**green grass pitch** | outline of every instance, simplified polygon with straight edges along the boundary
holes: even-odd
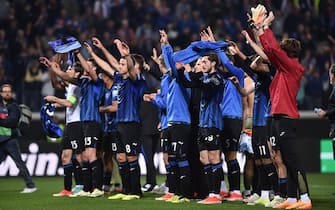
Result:
[[[194,201],[185,204],[172,204],[161,201],[155,201],[154,198],[160,195],[149,193],[145,193],[143,198],[139,200],[128,201],[116,200],[112,201],[107,199],[107,197],[93,198],[79,198],[57,197],[52,197],[52,194],[61,190],[63,181],[62,177],[33,177],[39,190],[31,194],[22,194],[18,193],[24,188],[23,180],[20,178],[0,178],[0,210],[62,210],[66,209],[71,210],[141,210],[176,210],[180,209],[185,210],[200,210],[205,209],[214,210],[218,209],[241,210],[247,209],[249,210],[268,209],[260,206],[250,206],[237,202],[224,202],[223,204],[213,205],[204,205],[198,204]],[[311,197],[313,202],[313,209],[327,210],[331,210],[335,209],[335,174],[308,174],[308,178]],[[159,180],[163,180],[163,176],[159,176]]]

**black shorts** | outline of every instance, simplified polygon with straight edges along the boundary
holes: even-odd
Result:
[[[252,145],[254,153],[254,158],[257,159],[271,158],[268,142],[269,137],[267,133],[268,129],[268,127],[266,126],[253,126],[252,133]]]
[[[168,132],[170,136],[170,147],[169,154],[176,155],[177,158],[182,158],[186,157],[186,156],[188,149],[189,140],[190,136],[190,132],[191,126],[187,124],[173,124],[168,128]]]
[[[141,147],[140,140],[140,124],[135,122],[131,122],[123,123],[122,122],[117,124],[117,129],[120,136],[120,139],[125,151],[127,156],[137,156],[140,152]]]
[[[97,148],[97,149],[101,148],[101,140],[102,128],[100,124],[100,123],[93,121],[85,121],[83,122],[82,123],[82,130],[84,138],[84,142],[85,148],[90,147]]]
[[[223,130],[221,136],[221,142],[222,150],[223,152],[232,151],[238,151],[239,143],[239,139],[241,134],[242,128],[242,121],[241,119],[237,119],[223,118]]]
[[[119,134],[116,132],[106,132],[108,133],[103,133],[102,142],[102,151],[107,152],[111,152],[114,154],[119,153],[123,153],[125,152],[124,147],[125,146],[121,143]]]
[[[76,122],[68,123],[65,128],[64,132],[64,136],[62,141],[62,145],[63,149],[71,149],[76,152],[82,152],[84,149],[84,144],[82,132],[81,122],[79,121],[80,122]]]
[[[276,150],[280,150],[281,148],[281,141],[282,141],[286,139],[292,139],[296,138],[296,121],[297,120],[288,118],[282,117],[272,117],[271,119],[270,128],[269,139],[273,149]]]
[[[198,147],[199,151],[207,150],[208,151],[220,150],[221,149],[220,138],[220,130],[216,128],[199,128],[197,142]]]
[[[168,129],[163,129],[161,132],[160,145],[162,152],[167,153],[169,151],[170,145],[170,138],[169,134]]]

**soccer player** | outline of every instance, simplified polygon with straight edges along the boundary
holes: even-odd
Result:
[[[312,203],[309,194],[308,185],[305,171],[302,166],[297,153],[296,120],[300,118],[297,106],[296,98],[300,85],[300,81],[304,73],[303,67],[299,62],[298,57],[301,50],[301,46],[299,41],[293,38],[284,39],[278,44],[269,26],[274,18],[272,11],[267,15],[267,11],[263,5],[258,5],[253,11],[252,19],[253,19],[260,41],[269,60],[277,69],[276,73],[270,85],[270,98],[272,103],[271,112],[273,119],[272,126],[275,126],[279,134],[276,140],[282,154],[283,159],[287,167],[288,175],[288,197],[286,201],[278,205],[273,208],[300,209],[312,209]],[[297,198],[297,191],[300,199]]]
[[[240,189],[240,167],[236,157],[238,149],[238,143],[239,139],[242,129],[242,98],[240,94],[232,82],[228,78],[235,75],[242,87],[244,86],[244,71],[241,69],[233,65],[225,53],[221,51],[216,51],[224,67],[224,71],[221,72],[224,79],[226,79],[224,92],[223,98],[221,104],[221,108],[223,123],[223,131],[221,139],[222,149],[224,153],[227,164],[228,171],[229,191],[230,191],[229,195],[225,200],[232,201],[242,201],[242,195]]]
[[[175,174],[179,175],[174,176],[169,185],[180,186],[180,192],[176,195],[167,201],[174,203],[190,202],[189,198],[192,198],[191,191],[190,166],[186,156],[188,147],[188,143],[190,132],[190,115],[188,107],[190,98],[190,94],[188,89],[184,88],[179,79],[177,69],[183,67],[175,62],[172,56],[173,51],[171,46],[168,41],[166,31],[160,30],[160,39],[163,57],[168,70],[171,72],[171,79],[167,96],[167,117],[169,126],[168,130],[171,140],[170,149],[172,154],[168,157],[175,159],[175,162],[168,160],[171,165],[171,171]]]
[[[113,166],[113,156],[116,155],[117,147],[120,146],[119,140],[119,136],[117,132],[116,123],[115,116],[116,118],[117,102],[117,91],[116,86],[114,86],[114,77],[102,71],[99,75],[103,81],[105,86],[104,87],[104,96],[103,105],[99,107],[99,111],[103,114],[103,130],[102,145],[104,169],[103,180],[103,186],[102,188],[105,194],[109,194],[111,186],[110,187],[111,182]]]
[[[121,193],[117,193],[116,195],[109,196],[108,199],[121,199],[128,195],[130,190],[129,172],[129,166],[127,161],[125,147],[124,143],[120,140],[121,141],[117,141],[115,145],[116,147],[116,158],[118,163],[118,167],[122,182],[122,189]],[[90,51],[90,54],[92,57],[97,63],[107,74],[112,75],[113,75],[114,79],[114,85],[116,86],[114,74],[119,67],[119,64],[116,58],[111,54],[109,52],[100,41],[100,40],[95,37],[92,38],[93,45],[102,51],[106,58],[108,62],[107,62],[99,57],[94,51]],[[129,54],[129,51],[125,52]],[[118,100],[118,95],[117,98]]]
[[[157,151],[159,143],[160,138],[160,134],[157,126],[159,122],[158,113],[158,108],[151,103],[146,101],[143,101],[140,106],[139,113],[140,113],[141,123],[140,139],[141,143],[141,152],[144,158],[146,166],[146,177],[145,182],[141,188],[142,192],[151,192],[159,189],[156,178],[156,170],[154,164],[154,156]],[[144,78],[146,82],[146,87],[143,94],[155,93],[161,77],[161,71],[154,69],[150,69],[150,67],[145,61],[144,56],[137,54],[132,54],[135,60],[138,65],[135,65],[135,68],[137,68]]]
[[[99,111],[99,103],[102,96],[102,90],[103,84],[102,80],[98,78],[96,71],[98,67],[91,61],[86,61],[79,51],[76,51],[76,55],[80,62],[80,63],[84,70],[83,75],[78,79],[69,77],[67,74],[62,71],[57,63],[51,61],[51,68],[58,76],[67,81],[77,84],[80,88],[80,117],[82,128],[84,145],[85,149],[83,152],[82,157],[83,162],[82,167],[84,186],[83,190],[69,196],[72,197],[84,196],[97,197],[101,196],[105,193],[102,190],[102,166],[101,161],[98,161],[96,149],[100,142],[101,128],[101,119]],[[88,51],[92,50],[86,42],[85,44]],[[93,186],[95,187],[91,194],[91,191]]]
[[[253,114],[252,141],[252,145],[254,153],[255,163],[259,178],[257,187],[253,195],[244,201],[249,205],[259,204],[267,206],[270,205],[270,198],[269,194],[272,189],[277,185],[276,173],[276,169],[273,163],[271,158],[271,154],[268,142],[268,133],[267,118],[269,114],[269,96],[268,87],[271,81],[271,77],[268,67],[266,71],[261,72],[261,68],[267,68],[262,65],[268,66],[260,62],[255,64],[258,59],[258,56],[251,64],[251,60],[245,56],[245,62],[249,64],[254,71],[253,79],[256,84],[256,86],[242,90],[238,84],[237,80],[234,80],[237,87],[241,91],[242,95],[247,95],[251,92],[255,92],[255,96]]]
[[[120,58],[119,72],[114,74],[115,81],[117,86],[118,94],[117,124],[117,128],[120,135],[121,140],[125,146],[126,158],[123,162],[119,161],[120,173],[122,177],[125,173],[129,174],[130,189],[129,195],[127,195],[121,200],[128,200],[139,199],[142,195],[140,184],[140,170],[138,161],[138,157],[140,150],[140,143],[139,139],[140,125],[139,108],[143,95],[146,84],[144,79],[141,74],[137,74],[135,71],[135,65],[137,65],[134,58],[130,55]],[[124,168],[129,170],[121,170]]]
[[[271,159],[272,159],[277,171],[277,179],[278,186],[276,183],[272,183],[274,187],[275,195],[273,199],[270,204],[266,204],[267,207],[271,207],[280,203],[284,201],[287,196],[287,170],[281,155],[280,148],[274,139],[278,138],[278,132],[271,126],[272,118],[269,112],[267,116],[267,130],[269,137],[268,141],[269,141],[271,145],[270,147]],[[273,80],[272,79],[275,73],[275,68],[270,64],[267,56],[261,47],[257,35],[254,39],[258,40],[259,45],[254,42],[246,31],[242,31],[243,36],[245,36],[247,42],[254,50],[259,56],[259,57],[252,62],[245,58],[247,57],[240,54],[243,54],[239,51],[238,55],[242,56],[242,59],[246,59],[245,61],[250,64],[250,67],[255,70],[253,74],[256,73],[256,75],[260,74],[256,81],[260,80],[260,87],[256,89],[255,91],[260,90],[260,91],[268,89],[269,83],[266,76],[270,70],[269,79]],[[266,97],[270,97],[268,91],[264,91]],[[253,202],[253,198],[249,198],[249,202]],[[251,27],[254,33],[255,33],[255,28]],[[272,104],[269,101],[269,107]],[[261,168],[256,169],[261,171]],[[252,20],[251,22],[250,22],[252,27]],[[263,85],[266,85],[263,89]],[[254,196],[255,199],[258,196]],[[270,112],[270,107],[268,108]],[[256,144],[257,140],[254,144]],[[266,146],[266,144],[263,145]]]
[[[140,170],[138,161],[138,157],[140,150],[140,123],[139,108],[143,95],[146,84],[144,79],[140,71],[141,63],[137,62],[134,57],[130,54],[128,46],[119,40],[114,40],[122,56],[117,67],[117,72],[113,67],[117,64],[113,63],[115,58],[107,52],[102,51],[109,55],[109,61],[112,66],[111,66],[100,58],[93,52],[91,54],[94,59],[98,62],[100,66],[105,66],[101,69],[114,76],[114,81],[118,91],[117,100],[118,106],[116,114],[117,129],[120,136],[121,141],[124,145],[125,153],[119,153],[118,157],[119,168],[123,186],[123,193],[117,194],[108,198],[111,199],[115,199],[130,200],[139,199],[142,195],[140,183]],[[93,42],[100,50],[101,43],[94,39]]]
[[[101,133],[102,135],[101,122],[102,122],[101,117],[99,110],[99,105],[102,98],[103,81],[98,77],[97,73],[98,67],[96,63],[92,60],[86,61],[80,53],[76,53],[77,56],[86,73],[87,74],[79,78],[78,82],[81,89],[81,98],[80,103],[81,113],[80,113],[84,138],[85,150],[83,153],[83,166],[84,188],[84,192],[91,192],[90,185],[93,185],[94,189],[89,196],[92,197],[98,197],[103,195],[104,193],[102,190],[102,164],[101,159],[98,159],[97,154],[97,149],[101,144]],[[91,48],[86,42],[85,46],[90,53]],[[92,180],[89,179],[90,175]]]
[[[253,184],[254,176],[254,160],[252,146],[251,138],[252,134],[252,124],[253,114],[254,96],[253,92],[247,95],[242,97],[243,113],[243,117],[242,132],[240,138],[239,147],[239,151],[245,154],[246,160],[244,167],[244,171],[243,178],[245,191],[244,189],[243,194],[243,198],[249,197],[251,194],[251,188],[253,185],[253,190],[255,190],[254,186],[255,182]],[[246,90],[250,87],[254,87],[255,83],[246,73],[244,80]]]
[[[270,108],[269,104],[269,93],[268,88],[274,73],[268,64],[264,62],[261,56],[248,57],[241,52],[236,44],[233,44],[235,53],[244,61],[246,67],[245,70],[251,77],[254,81],[256,85],[249,88],[245,87],[243,91],[237,82],[236,84],[242,95],[247,95],[255,91],[254,109],[253,112],[254,118],[253,122],[252,145],[254,153],[255,163],[259,180],[253,195],[243,201],[249,205],[260,204],[270,207],[283,201],[283,198],[277,195],[275,197],[270,204],[270,198],[269,194],[271,190],[274,190],[276,194],[278,190],[276,170],[272,160],[272,154],[269,145],[269,136],[268,132],[269,128],[268,120]],[[245,31],[243,33],[246,38],[248,43],[254,48],[256,52],[260,53],[263,57],[267,58],[262,49],[251,39]]]
[[[167,113],[166,107],[167,103],[167,97],[170,81],[171,83],[171,76],[164,62],[163,56],[161,54],[158,58],[156,49],[153,49],[153,54],[152,58],[159,67],[160,70],[163,75],[161,79],[160,88],[157,92],[157,94],[144,94],[144,101],[152,102],[156,106],[157,106],[159,111],[160,125],[161,135],[160,142],[160,146],[162,150],[163,154],[163,159],[165,166],[167,172],[166,177],[168,187],[168,192],[164,195],[154,199],[157,200],[162,200],[164,201],[170,199],[175,195],[178,186],[168,183],[173,183],[173,180],[176,180],[175,176],[178,176],[170,169],[177,164],[171,153],[169,159],[170,143],[170,138],[168,130]]]
[[[221,136],[221,145],[227,164],[228,171],[229,193],[228,197],[224,198],[228,201],[241,201],[243,198],[240,189],[240,167],[236,157],[238,149],[238,143],[242,129],[242,98],[239,92],[235,87],[233,83],[228,79],[234,75],[238,80],[243,88],[244,84],[244,71],[241,69],[233,65],[225,53],[220,49],[216,49],[215,51],[219,58],[222,64],[223,68],[221,71],[219,71],[224,81],[224,88],[222,100],[220,104],[221,111],[223,123],[223,130]],[[203,31],[207,36],[209,41],[214,42],[215,38],[210,27],[208,27],[207,32]]]
[[[46,101],[54,103],[55,107],[66,107],[66,126],[64,135],[62,143],[63,148],[62,151],[62,162],[64,170],[64,188],[61,192],[52,195],[56,197],[61,196],[68,196],[72,194],[71,190],[72,180],[73,165],[72,160],[73,152],[75,152],[77,160],[81,161],[81,154],[83,149],[83,145],[81,144],[82,134],[81,130],[80,113],[79,98],[80,100],[80,91],[79,87],[75,85],[70,83],[65,87],[66,93],[66,99],[62,99],[55,96],[47,96],[44,98]],[[66,72],[70,77],[75,78],[79,78],[82,73],[82,68],[79,66],[70,66]],[[82,185],[82,183],[76,183],[76,185]]]
[[[222,128],[222,121],[218,120],[222,116],[220,108],[220,103],[222,99],[224,85],[220,73],[217,72],[219,64],[218,56],[214,53],[201,57],[200,61],[202,65],[202,71],[203,75],[200,79],[201,95],[199,119],[199,130],[197,142],[200,153],[200,160],[203,165],[203,168],[208,186],[209,194],[206,198],[198,202],[202,204],[217,204],[222,202],[220,194],[220,188],[223,171],[222,172],[220,135]]]

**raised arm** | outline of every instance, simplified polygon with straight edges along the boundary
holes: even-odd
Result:
[[[55,96],[45,96],[44,99],[45,100],[52,103],[56,103],[58,107],[71,107],[76,103],[78,99],[77,98],[74,102],[73,100],[74,103],[73,104],[70,100],[64,99],[59,98]]]
[[[261,47],[256,44],[257,43],[253,41],[249,35],[247,31],[244,30],[241,32],[242,34],[245,38],[246,39],[246,43],[250,45],[257,54],[262,57],[262,59],[267,61],[269,60],[267,56]]]
[[[230,61],[226,54],[220,50],[216,52],[223,65],[224,65],[229,72],[238,78],[241,83],[244,77],[244,71],[241,69],[233,65]]]
[[[233,81],[232,82],[238,90],[243,97],[249,95],[255,91],[255,87],[254,83],[252,83],[249,85],[245,87],[242,87],[240,84],[238,79],[236,78],[238,77],[232,76],[234,77],[230,77],[229,80]]]
[[[165,66],[162,62],[162,56],[158,57],[156,48],[154,48],[152,49],[153,55],[152,53],[151,59],[159,66],[159,70],[158,71],[155,67],[155,69],[153,69],[149,67],[149,70],[148,70],[150,74],[156,78],[156,79],[160,81],[163,73],[164,75],[167,71],[166,67]]]
[[[48,72],[51,82],[53,88],[57,90],[64,90],[64,86],[62,81],[61,83],[61,81],[57,79],[57,75],[54,73],[56,72],[54,72],[48,68]]]
[[[165,31],[163,30],[159,30],[160,36],[161,37],[160,40],[162,51],[163,59],[165,64],[168,71],[171,71],[171,73],[175,76],[177,76],[177,72],[176,71],[172,71],[172,69],[173,67],[175,70],[175,64],[172,57],[173,50],[168,41],[167,35]]]
[[[98,76],[95,68],[97,67],[91,64],[85,59],[84,58],[80,53],[77,53],[77,56],[85,72],[90,76],[93,81],[97,81],[98,80]],[[87,50],[91,56],[93,52],[94,53],[90,45],[86,42],[84,44],[87,49]]]
[[[241,51],[240,50],[238,46],[235,42],[231,41],[229,41],[230,46],[229,49],[232,53],[239,56],[242,60],[246,60],[247,58],[247,56]]]
[[[75,53],[81,65],[86,72],[89,72],[90,71],[90,67],[88,63],[87,62],[87,61],[82,55],[80,52],[81,51],[76,51],[76,53]]]
[[[65,88],[64,81],[58,79],[56,73],[50,69],[47,63],[47,60],[45,59],[41,59],[40,61],[48,70],[48,74],[50,78],[52,86],[54,89],[63,91]],[[59,63],[60,63],[61,59],[61,58],[60,54],[56,54],[51,58],[51,62],[52,61]]]
[[[95,46],[102,51],[108,62],[114,69],[117,69],[119,64],[118,60],[108,51],[98,38],[94,37],[93,36],[92,41],[94,46]]]
[[[118,50],[121,56],[126,56],[130,55],[130,49],[128,45],[124,42],[122,42],[118,39],[115,39],[114,42],[115,43]]]
[[[78,83],[77,79],[75,78],[70,77],[67,73],[62,70],[61,69],[59,65],[59,64],[54,61],[50,61],[48,58],[44,57],[40,57],[39,59],[40,63],[44,64],[46,66],[58,76],[62,79],[71,83],[76,84]]]
[[[88,43],[84,43],[84,44],[87,49],[90,56],[94,59],[98,66],[100,66],[101,69],[105,71],[110,75],[114,75],[115,71],[115,70],[110,64],[101,58],[94,52],[92,48]]]

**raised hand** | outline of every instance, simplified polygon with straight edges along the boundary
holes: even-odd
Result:
[[[263,5],[259,4],[258,4],[256,8],[251,8],[252,18],[253,21],[257,28],[261,27],[262,26],[264,21],[266,17],[267,10],[266,9]]]
[[[207,27],[207,32],[209,36],[209,41],[214,42],[216,41],[213,33],[210,26]]]
[[[252,15],[251,17],[250,13],[248,13],[246,14],[248,19],[247,22],[252,22],[253,20],[252,19]],[[255,9],[253,8],[252,6],[251,11]]]
[[[152,50],[152,54],[151,58],[155,63],[159,65],[159,59],[157,55],[157,51],[156,48],[153,48]]]
[[[143,97],[143,101],[150,102],[152,101],[152,98],[150,94],[144,94]]]
[[[229,45],[230,45],[228,48],[230,52],[230,53],[234,55],[239,53],[240,51],[238,46],[235,42],[231,41],[229,41]]]
[[[176,61],[175,66],[177,70],[183,69],[181,68],[184,67],[184,64],[181,62],[177,62]]]
[[[85,46],[87,50],[90,55],[93,53],[94,53],[94,52],[91,46],[86,42],[84,42],[84,46]]]
[[[206,31],[207,30],[204,30],[200,32],[200,37],[201,41],[210,41],[210,37]]]
[[[115,43],[117,47],[119,52],[120,52],[121,56],[125,56],[130,55],[130,49],[128,45],[124,42],[120,42],[122,41],[118,39],[115,39],[114,41],[114,45]]]
[[[92,37],[92,41],[93,45],[100,49],[102,49],[104,47],[100,40],[96,37]]]
[[[184,67],[186,72],[191,72],[192,70],[192,68],[190,64],[185,64]]]
[[[160,36],[161,36],[160,40],[161,44],[165,44],[168,45],[169,44],[167,35],[165,31],[166,30],[159,30]]]
[[[268,27],[271,25],[274,19],[274,15],[272,11],[271,11],[267,17],[265,18],[263,22],[263,26]]]
[[[246,30],[242,30],[241,34],[245,37],[246,41],[247,44],[251,43],[253,41]]]
[[[40,63],[44,65],[48,68],[50,67],[50,62],[48,58],[44,57],[40,57],[39,60]]]
[[[206,41],[215,42],[215,39],[212,31],[210,26],[209,26],[206,28],[207,29],[200,32],[201,41]]]
[[[256,70],[257,70],[257,66],[258,68],[259,66],[262,62],[263,61],[261,57],[262,56],[258,56],[251,62],[250,67],[251,69]]]

